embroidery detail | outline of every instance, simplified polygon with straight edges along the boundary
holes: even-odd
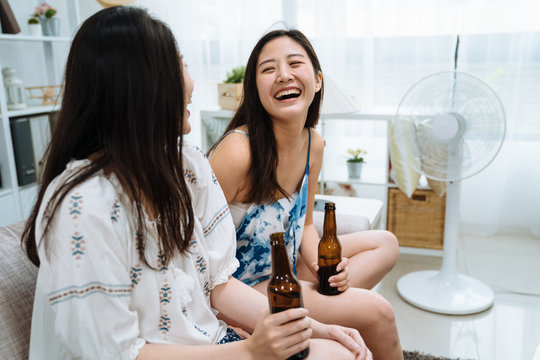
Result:
[[[226,204],[211,218],[210,222],[203,228],[204,237],[210,234],[217,226],[229,213],[229,208],[227,204]]]
[[[80,235],[80,233],[79,232],[75,232],[72,236],[72,242],[71,240],[72,248],[71,246],[72,256],[74,256],[75,260],[80,260],[84,254],[85,248],[84,244],[85,244],[84,236]]]
[[[160,266],[159,271],[161,272],[169,270],[165,263],[165,259],[163,254],[158,254],[158,266]]]
[[[81,299],[93,294],[102,294],[111,297],[122,297],[129,296],[131,292],[131,285],[126,285],[122,284],[118,285],[106,284],[98,282],[92,282],[81,286],[71,286],[49,293],[48,298],[50,305],[53,306],[59,303],[75,298]]]
[[[199,272],[199,273],[203,273],[207,268],[205,259],[199,255],[197,257],[196,264],[197,268]]]
[[[207,158],[206,153],[201,150],[198,146],[194,145],[193,146],[195,149],[196,150],[202,154],[204,158]]]
[[[115,223],[118,221],[120,214],[120,204],[118,200],[115,200],[115,201],[112,208],[111,219],[112,222]]]
[[[189,169],[185,169],[185,173],[184,176],[187,182],[192,184],[197,183],[197,179],[194,173]]]
[[[159,330],[164,334],[168,333],[170,330],[171,321],[166,312],[164,312],[160,317],[159,326]]]
[[[131,285],[132,288],[139,284],[140,278],[141,280],[142,272],[143,268],[139,266],[135,267],[131,267],[130,271]]]
[[[72,219],[77,219],[81,214],[82,207],[80,206],[82,202],[83,202],[82,197],[79,193],[76,193],[70,197],[70,203],[72,204],[70,208],[69,207],[70,214],[72,217]]]
[[[204,291],[205,295],[205,296],[209,296],[209,295],[211,291],[209,287],[209,282],[207,281],[206,280],[203,286]]]
[[[213,184],[215,185],[219,185],[218,180],[213,171],[211,171],[211,175]]]
[[[210,337],[209,333],[206,331],[202,329],[195,324],[194,325],[195,329],[196,329],[204,335],[208,337]]]
[[[169,300],[171,293],[171,288],[166,282],[162,288],[161,286],[160,297],[160,303],[166,303],[166,304],[170,303],[170,300]]]

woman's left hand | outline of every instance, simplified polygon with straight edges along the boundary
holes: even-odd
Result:
[[[349,262],[350,262],[348,258],[342,258],[342,261],[338,264],[336,269],[338,272],[338,274],[334,275],[329,278],[330,286],[339,288],[337,289],[342,292],[346,290],[350,287],[350,281]],[[313,269],[317,272],[319,268],[317,263],[313,263]]]
[[[355,359],[360,360],[372,360],[373,358],[371,353],[358,331],[358,330],[346,327],[335,325],[329,325],[323,324],[315,320],[311,319],[311,327],[313,331],[312,338],[324,338],[333,340],[338,342],[348,349],[356,355]]]

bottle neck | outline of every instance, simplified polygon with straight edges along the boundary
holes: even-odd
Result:
[[[323,231],[323,237],[328,236],[336,236],[337,230],[335,212],[335,210],[331,209],[326,209],[325,212]]]
[[[289,260],[287,252],[285,245],[284,239],[282,238],[271,238],[272,258],[272,271],[273,275],[288,275],[292,274]]]

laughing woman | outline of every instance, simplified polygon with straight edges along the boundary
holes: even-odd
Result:
[[[369,290],[393,267],[397,259],[398,249],[395,237],[387,231],[369,231],[341,236],[344,260],[337,268],[343,270],[331,279],[331,286],[339,287],[344,293],[332,297],[319,294],[314,283],[316,269],[306,265],[316,261],[318,238],[312,216],[315,192],[322,163],[324,145],[321,136],[313,129],[318,119],[323,89],[323,77],[317,56],[307,38],[297,30],[277,30],[264,35],[256,45],[247,63],[244,81],[244,98],[221,140],[213,146],[210,162],[224,192],[236,225],[237,247],[236,256],[241,266],[233,275],[264,294],[271,270],[269,234],[275,230],[285,231],[289,253],[303,283],[304,301],[314,319],[328,323],[336,323],[358,329],[376,359],[403,359],[392,308],[384,298]]]

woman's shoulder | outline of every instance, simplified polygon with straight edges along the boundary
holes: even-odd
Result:
[[[322,154],[324,150],[325,145],[325,141],[322,137],[320,133],[313,128],[310,128],[311,138],[311,154],[314,156],[322,156]]]
[[[122,189],[118,180],[113,173],[106,175],[101,170],[74,186],[68,191],[58,204],[58,208],[59,212],[74,219],[91,216],[93,218],[99,218],[108,219],[120,210],[117,209],[124,208],[122,212],[131,210],[131,205],[126,194]],[[66,165],[66,169],[49,184],[44,195],[40,211],[41,216],[47,216],[47,212],[50,210],[48,206],[55,193],[80,173],[90,164],[90,160],[74,160]]]
[[[249,136],[246,129],[242,128],[238,128],[226,134],[215,147],[210,158],[212,164],[217,163],[226,163],[234,167],[241,166],[239,167],[249,166],[251,157],[251,152]]]

